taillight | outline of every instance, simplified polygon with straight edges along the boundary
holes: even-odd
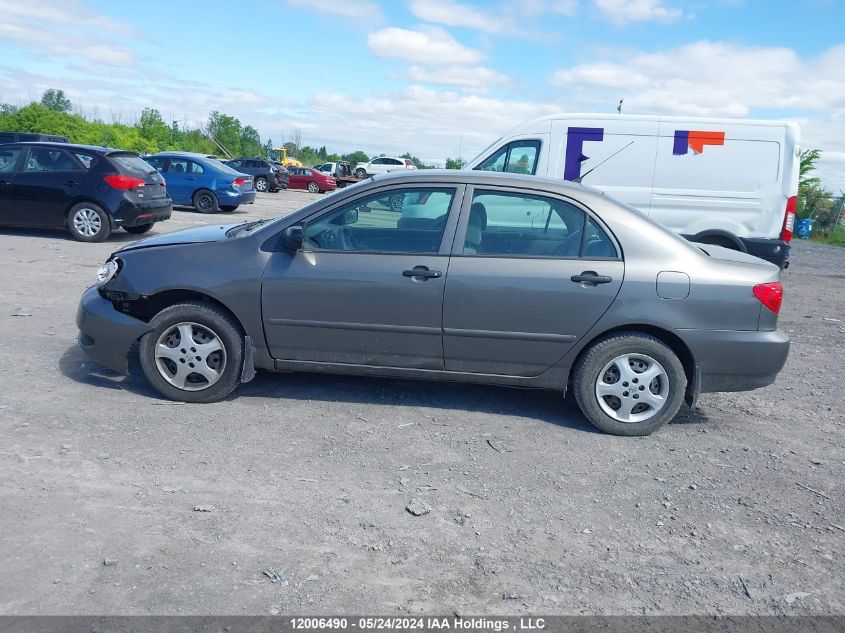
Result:
[[[111,187],[120,190],[127,190],[137,188],[145,187],[145,179],[134,177],[116,174],[104,176],[103,180]]]
[[[753,287],[753,294],[763,305],[777,315],[781,307],[783,295],[783,290],[782,283],[779,281],[767,283],[758,284]]]
[[[781,234],[781,239],[784,241],[789,242],[792,237],[795,221],[797,206],[797,196],[793,196],[787,199],[784,221]]]
[[[233,187],[235,187],[243,185],[245,181],[244,178],[238,177],[239,178],[235,178],[232,184]]]

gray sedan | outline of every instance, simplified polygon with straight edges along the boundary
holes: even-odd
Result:
[[[782,294],[778,268],[756,258],[715,246],[693,245],[598,191],[580,185],[509,174],[429,170],[377,176],[273,221],[195,228],[146,239],[118,250],[99,271],[97,283],[83,294],[77,316],[80,347],[96,362],[126,374],[128,350],[139,341],[141,367],[152,386],[167,399],[206,403],[224,398],[259,370],[325,372],[471,382],[572,391],[583,413],[598,428],[619,435],[647,435],[672,419],[684,402],[692,406],[701,392],[750,390],[772,383],[786,361],[790,341],[776,326]]]

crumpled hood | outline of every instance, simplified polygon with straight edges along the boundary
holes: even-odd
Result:
[[[131,243],[118,250],[117,253],[162,246],[189,244],[221,241],[227,239],[226,233],[229,229],[244,223],[240,222],[221,225],[207,225],[173,232],[155,236]]]

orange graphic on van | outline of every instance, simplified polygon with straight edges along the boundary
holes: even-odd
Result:
[[[724,145],[725,136],[725,132],[697,131],[692,131],[676,130],[674,137],[673,155],[686,155],[690,147],[697,154],[701,154],[704,150],[704,145]]]

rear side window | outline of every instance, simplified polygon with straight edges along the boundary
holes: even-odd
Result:
[[[14,172],[18,160],[23,149],[19,147],[4,147],[0,146],[0,173],[10,173]]]
[[[122,168],[130,172],[145,174],[155,171],[155,168],[150,164],[136,155],[132,154],[120,154],[116,155],[110,155],[109,158],[118,164]]]
[[[74,155],[86,170],[90,170],[98,161],[97,157],[93,155],[79,152],[74,152]]]
[[[187,167],[187,173],[196,174],[200,174],[204,173],[203,167],[199,164],[193,161],[189,161]]]
[[[477,166],[474,170],[525,174],[534,175],[536,171],[540,147],[540,140],[520,140],[511,142],[500,148]]]
[[[477,190],[474,195],[464,241],[463,255],[475,256],[562,258],[613,258],[617,256],[615,247],[603,229],[581,209],[565,201],[548,197],[505,192]]]
[[[30,152],[24,171],[31,172],[82,171],[84,168],[79,162],[75,160],[65,151],[53,148],[33,148]]]

